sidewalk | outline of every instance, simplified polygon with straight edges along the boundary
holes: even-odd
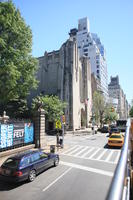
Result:
[[[25,146],[18,148],[13,149],[11,150],[0,152],[0,167],[2,163],[9,157],[20,152],[22,152],[26,151],[30,149],[33,150],[38,150],[36,149],[34,144],[26,146]],[[53,145],[55,146],[55,153],[59,154],[63,151],[68,149],[69,147],[68,145],[64,145],[64,147],[63,148],[59,147],[56,146],[56,136],[46,136],[46,141],[47,145],[43,148],[43,151],[48,152],[49,154],[50,150],[50,146]],[[71,131],[66,131],[66,134],[64,135],[76,135],[74,136],[88,135],[92,134],[92,132],[91,128],[88,128],[79,130]]]
[[[81,135],[82,133],[83,135],[87,135],[92,133],[92,129],[90,128],[84,128],[86,129],[81,129],[73,131],[66,131],[66,134]]]
[[[18,153],[22,153],[22,152],[30,150],[37,150],[39,149],[34,147],[36,146],[34,145],[35,144],[26,146],[18,148],[17,148],[10,150],[2,152],[0,152],[0,167],[2,164],[7,158],[12,156]],[[41,150],[47,153],[50,153],[50,146],[53,145],[55,146],[55,153],[59,154],[60,153],[65,150],[68,149],[68,145],[64,145],[64,148],[58,147],[56,147],[56,145],[54,141],[52,142],[48,142],[46,146]]]

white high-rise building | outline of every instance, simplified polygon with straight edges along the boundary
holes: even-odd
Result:
[[[79,19],[78,23],[78,27],[77,34],[76,33],[78,47],[80,56],[87,56],[90,60],[91,67],[91,71],[99,81],[100,85],[99,86],[100,89],[103,93],[106,98],[108,98],[108,80],[107,69],[107,65],[105,55],[105,51],[104,47],[101,43],[100,38],[96,35],[98,34],[90,33],[90,27],[88,18],[87,17],[85,18]]]

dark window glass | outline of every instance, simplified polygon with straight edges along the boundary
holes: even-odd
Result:
[[[48,155],[47,154],[42,152],[40,155],[40,158],[48,158]]]
[[[84,49],[84,52],[88,52],[88,49]]]
[[[6,160],[3,165],[7,167],[16,168],[18,166],[19,160],[10,158]]]
[[[39,153],[36,153],[32,155],[31,158],[31,162],[32,162],[36,161],[40,159],[40,157]]]
[[[27,166],[30,162],[30,158],[28,157],[26,157],[22,159],[20,164],[23,168],[23,166]]]
[[[120,138],[121,140],[122,136],[120,135],[113,135],[109,138]]]

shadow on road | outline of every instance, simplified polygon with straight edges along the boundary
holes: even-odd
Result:
[[[104,147],[106,149],[121,149],[121,147],[109,147],[107,143]]]
[[[15,183],[10,183],[4,182],[0,180],[0,191],[8,191],[16,188],[26,183],[27,182]]]
[[[109,148],[107,143],[104,147],[105,149],[109,149]]]

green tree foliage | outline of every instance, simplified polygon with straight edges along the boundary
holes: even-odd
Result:
[[[102,126],[104,121],[104,114],[106,105],[105,103],[104,96],[99,92],[94,92],[93,97],[93,109],[95,117],[96,122],[101,124],[99,125]]]
[[[46,95],[44,96],[40,95],[42,96],[37,96],[37,97],[33,99],[32,103],[32,107],[33,113],[36,109],[37,111],[39,107],[41,107],[45,110],[46,118],[48,121],[52,121],[54,122],[60,119],[60,117],[64,114],[63,109],[66,108],[67,104],[67,103],[61,101],[57,96],[52,96],[54,95],[50,96]]]
[[[37,84],[35,77],[35,73],[37,69],[38,63],[36,59],[32,57],[31,53],[32,49],[32,34],[31,29],[27,26],[18,9],[17,10],[11,0],[7,2],[0,2],[0,112],[4,111],[3,110],[9,111],[11,106],[13,108],[16,103],[18,107],[22,105],[21,101],[24,102],[31,88],[36,88]],[[8,110],[7,109],[8,106]]]
[[[99,92],[95,92],[93,96],[93,108],[96,122],[101,124],[99,125],[102,127],[104,123],[110,123],[116,121],[118,118],[118,116],[115,110],[114,108],[113,110],[113,105],[110,103],[105,102],[104,96]]]
[[[105,115],[105,121],[104,119],[105,123],[107,123],[111,124],[111,123],[116,121],[118,119],[118,115],[115,110],[116,109],[112,109],[112,104],[106,104],[105,112],[104,117]]]
[[[133,117],[133,106],[132,106],[129,112],[130,117]]]

